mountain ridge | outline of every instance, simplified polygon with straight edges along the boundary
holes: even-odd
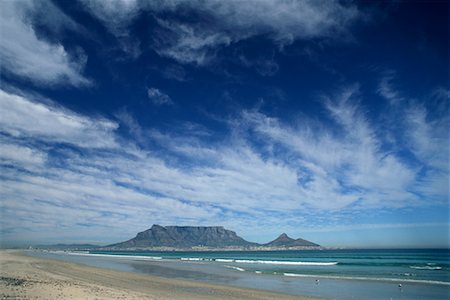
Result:
[[[110,250],[121,249],[157,249],[161,250],[192,249],[204,250],[213,249],[232,249],[236,250],[243,249],[264,250],[281,249],[314,248],[321,247],[317,244],[303,239],[293,239],[284,233],[274,240],[265,244],[261,244],[248,241],[237,235],[236,232],[226,229],[222,226],[163,226],[155,224],[150,228],[137,233],[135,237],[128,240],[103,247]]]
[[[296,239],[290,238],[286,233],[282,233],[279,237],[272,241],[268,243],[264,244],[264,246],[273,247],[283,246],[286,247],[320,247],[319,245],[309,241],[300,238]]]

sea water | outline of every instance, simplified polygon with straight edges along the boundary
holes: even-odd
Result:
[[[44,253],[37,254],[66,260],[119,270],[150,274],[171,278],[185,279],[252,288],[256,288],[297,295],[314,296],[329,299],[448,299],[450,291],[450,249],[434,249],[378,250],[318,250],[296,251],[262,251],[252,252],[244,251],[222,252],[151,252],[103,251]]]

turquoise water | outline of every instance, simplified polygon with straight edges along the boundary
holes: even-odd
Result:
[[[122,255],[141,256],[156,259],[196,261],[223,263],[230,267],[242,272],[260,272],[264,274],[278,274],[284,276],[314,276],[338,278],[382,280],[398,280],[416,282],[450,283],[450,249],[430,249],[422,250],[409,249],[407,250],[338,250],[284,251],[238,252],[126,252],[90,251],[91,254]]]
[[[129,252],[125,251],[53,252],[29,251],[30,255],[64,260],[103,268],[154,275],[169,278],[183,279],[249,288],[254,288],[296,295],[302,295],[330,299],[450,299],[450,250],[322,250],[307,251],[224,252]]]

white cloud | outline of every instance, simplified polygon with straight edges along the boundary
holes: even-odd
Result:
[[[411,150],[418,159],[434,168],[443,170],[447,170],[448,164],[448,151],[441,151],[448,146],[448,127],[446,128],[448,124],[448,117],[441,120],[428,120],[427,112],[424,106],[416,105],[406,110],[405,121],[407,126],[410,130],[407,132],[408,142]]]
[[[209,63],[219,48],[256,36],[265,36],[279,46],[287,45],[298,39],[332,38],[349,36],[348,30],[349,26],[361,17],[361,12],[353,5],[344,5],[337,1],[281,1],[269,0],[259,1],[255,0],[247,1],[190,1],[182,0],[143,2],[118,0],[114,1],[90,1],[86,0],[85,3],[89,10],[107,25],[110,30],[117,35],[124,35],[124,29],[142,12],[149,11],[154,14],[161,27],[154,39],[154,48],[160,55],[172,58],[182,63],[190,63],[201,65]],[[168,13],[176,13],[181,11],[198,13],[203,16],[202,21],[196,23],[182,22],[171,17]]]
[[[450,90],[447,89],[443,87],[439,87],[432,91],[432,95],[437,98],[439,99],[446,100],[450,99]]]
[[[46,153],[32,148],[15,144],[7,143],[6,144],[3,140],[0,144],[0,161],[6,164],[10,163],[16,166],[20,165],[21,166],[27,168],[38,166],[42,166],[45,162],[47,157]]]
[[[399,125],[399,130],[405,134],[397,138],[396,147],[411,154],[415,159],[417,164],[416,173],[422,172],[423,176],[416,176],[415,190],[423,194],[427,195],[428,201],[434,201],[449,196],[449,130],[448,101],[448,91],[440,87],[431,92],[431,97],[427,102],[433,103],[434,111],[427,110],[427,103],[416,99],[410,99],[403,95],[393,83],[394,78],[392,71],[388,76],[383,77],[380,82],[380,88],[384,86],[385,90],[379,89],[380,95],[390,102],[388,118],[396,120]],[[402,100],[404,105],[399,105]]]
[[[117,126],[112,122],[80,116],[70,111],[56,108],[50,104],[32,102],[23,97],[2,92],[1,98],[3,105],[1,112],[9,111],[6,119],[1,118],[1,133],[10,137],[2,153],[2,187],[1,192],[3,217],[0,224],[4,232],[35,232],[35,239],[41,236],[42,228],[61,228],[61,237],[65,228],[78,228],[79,221],[107,230],[113,229],[126,237],[145,224],[159,223],[198,224],[213,224],[230,222],[223,214],[233,215],[236,220],[242,220],[243,215],[263,215],[264,211],[271,212],[296,211],[303,204],[290,193],[296,189],[296,172],[285,165],[271,160],[263,160],[260,155],[244,144],[220,145],[209,147],[202,143],[198,135],[188,139],[173,136],[174,144],[168,145],[172,152],[182,151],[188,161],[196,160],[203,153],[209,152],[209,157],[198,166],[187,168],[174,164],[174,157],[161,157],[150,151],[137,149],[133,144],[126,143],[112,149],[98,148],[104,143],[114,145],[114,140],[109,139]],[[46,165],[26,172],[15,168],[5,168],[9,163],[18,160],[17,156],[11,155],[12,150],[24,155],[23,160],[32,155],[44,152],[46,156],[35,161]],[[25,150],[13,141],[34,141]],[[83,154],[60,145],[60,143],[68,143],[80,149]],[[174,148],[178,142],[180,150]],[[43,214],[52,217],[42,218]]]
[[[408,191],[415,188],[417,170],[410,167],[389,150],[382,150],[383,139],[360,111],[354,98],[358,88],[354,87],[345,90],[333,99],[327,99],[325,103],[331,117],[342,130],[333,131],[329,128],[321,127],[314,129],[308,122],[304,122],[303,127],[297,128],[280,124],[279,120],[268,117],[258,112],[245,112],[243,118],[249,125],[251,129],[268,138],[288,152],[298,156],[298,160],[292,161],[291,165],[295,163],[303,172],[305,179],[304,185],[306,196],[325,200],[319,201],[315,204],[325,208],[333,205],[337,208],[342,208],[354,203],[362,207],[395,207],[413,204],[418,197]],[[334,199],[332,205],[327,199]]]
[[[83,86],[91,84],[90,80],[86,78],[81,74],[84,68],[87,58],[83,52],[79,49],[78,58],[71,56],[61,44],[53,44],[37,36],[29,18],[30,10],[38,9],[37,5],[35,6],[25,1],[4,1],[0,4],[1,8],[0,20],[1,26],[1,37],[0,50],[2,71],[6,73],[39,84],[50,85],[57,85],[64,84],[76,86]],[[49,10],[54,13],[56,10]]]
[[[159,25],[164,29],[154,38],[155,42],[154,45],[156,52],[162,56],[170,57],[181,63],[193,63],[199,65],[203,65],[208,64],[215,55],[218,47],[227,46],[234,40],[228,34],[220,32],[216,32],[212,30],[204,29],[203,25],[196,26],[192,25],[188,25],[174,21],[159,20]]]
[[[82,0],[83,3],[100,19],[105,22],[108,22],[111,26],[112,24],[116,27],[121,27],[128,24],[138,13],[140,9],[139,5],[139,1],[135,0],[114,0],[104,1]]]
[[[391,104],[397,104],[401,101],[404,100],[403,96],[393,87],[393,83],[392,83],[395,78],[395,74],[393,71],[389,71],[380,81],[379,83],[378,90],[377,90],[380,95],[390,101]]]
[[[445,184],[448,180],[448,172],[442,172],[428,154],[437,150],[448,153],[448,144],[440,144],[434,148],[422,148],[414,143],[405,147],[416,148],[428,171],[424,177],[420,169],[407,163],[394,149],[384,147],[383,134],[374,122],[366,117],[358,100],[358,89],[355,85],[323,100],[333,126],[303,118],[289,124],[256,110],[246,110],[230,122],[236,130],[221,141],[212,143],[205,141],[204,128],[191,124],[183,125],[176,131],[166,132],[144,129],[126,111],[118,114],[119,121],[143,142],[141,146],[119,137],[116,122],[80,115],[52,104],[32,101],[28,97],[1,92],[0,123],[3,147],[0,156],[2,187],[0,194],[3,215],[0,224],[6,238],[30,231],[41,237],[42,228],[61,228],[55,235],[66,236],[65,228],[78,229],[89,234],[85,226],[95,226],[95,233],[90,233],[90,239],[113,230],[119,239],[129,237],[153,223],[170,224],[203,225],[223,224],[246,235],[264,229],[271,232],[276,228],[320,227],[324,218],[341,221],[349,213],[377,212],[386,208],[393,209],[445,204],[448,194]],[[423,142],[433,138],[434,131],[412,129],[411,133]],[[418,112],[413,117],[418,128],[427,127],[430,121]],[[27,165],[26,170],[11,165]],[[143,141],[150,141],[151,147]]]
[[[160,105],[172,105],[174,104],[172,100],[169,96],[158,89],[153,87],[147,89],[147,93],[149,98],[152,102],[154,104],[159,106]]]
[[[0,125],[3,132],[16,137],[24,139],[40,139],[56,143],[67,143],[88,148],[111,148],[116,146],[115,138],[112,132],[117,128],[117,124],[108,120],[102,119],[95,119],[79,115],[73,112],[65,110],[63,108],[42,103],[34,102],[24,96],[13,94],[0,90]]]
[[[89,12],[106,24],[109,31],[114,34],[122,50],[133,58],[137,58],[141,53],[140,41],[133,37],[129,32],[128,28],[134,19],[139,15],[141,9],[140,5],[145,2],[134,0],[110,0],[106,1],[88,0],[81,0]]]
[[[85,34],[90,34],[82,26],[73,20],[70,16],[65,13],[56,5],[52,1],[40,0],[28,1],[30,0],[22,0],[20,4],[24,19],[24,23],[31,23],[35,26],[43,27],[53,34],[57,35],[69,32],[73,32]]]
[[[180,23],[176,21],[171,22],[160,20],[160,24],[166,29],[160,39],[164,40],[164,43],[155,43],[156,51],[161,55],[170,57],[182,63],[194,63],[198,65],[207,64],[214,56],[216,51],[222,47],[256,36],[264,35],[280,46],[287,45],[298,39],[307,39],[329,37],[346,34],[348,26],[359,17],[359,13],[355,6],[342,6],[339,2],[329,1],[272,1],[210,1],[206,2],[188,1],[174,1],[164,6],[155,6],[151,8],[158,11],[174,11],[183,8],[206,14],[209,18],[207,23],[196,24]]]

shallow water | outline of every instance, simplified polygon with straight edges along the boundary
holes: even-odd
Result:
[[[124,271],[150,274],[170,278],[186,279],[205,282],[268,290],[296,295],[314,296],[330,299],[448,299],[450,292],[449,250],[321,250],[319,251],[277,251],[255,252],[110,252],[92,251],[88,253],[71,253],[29,252],[33,255],[44,256],[100,267]]]

